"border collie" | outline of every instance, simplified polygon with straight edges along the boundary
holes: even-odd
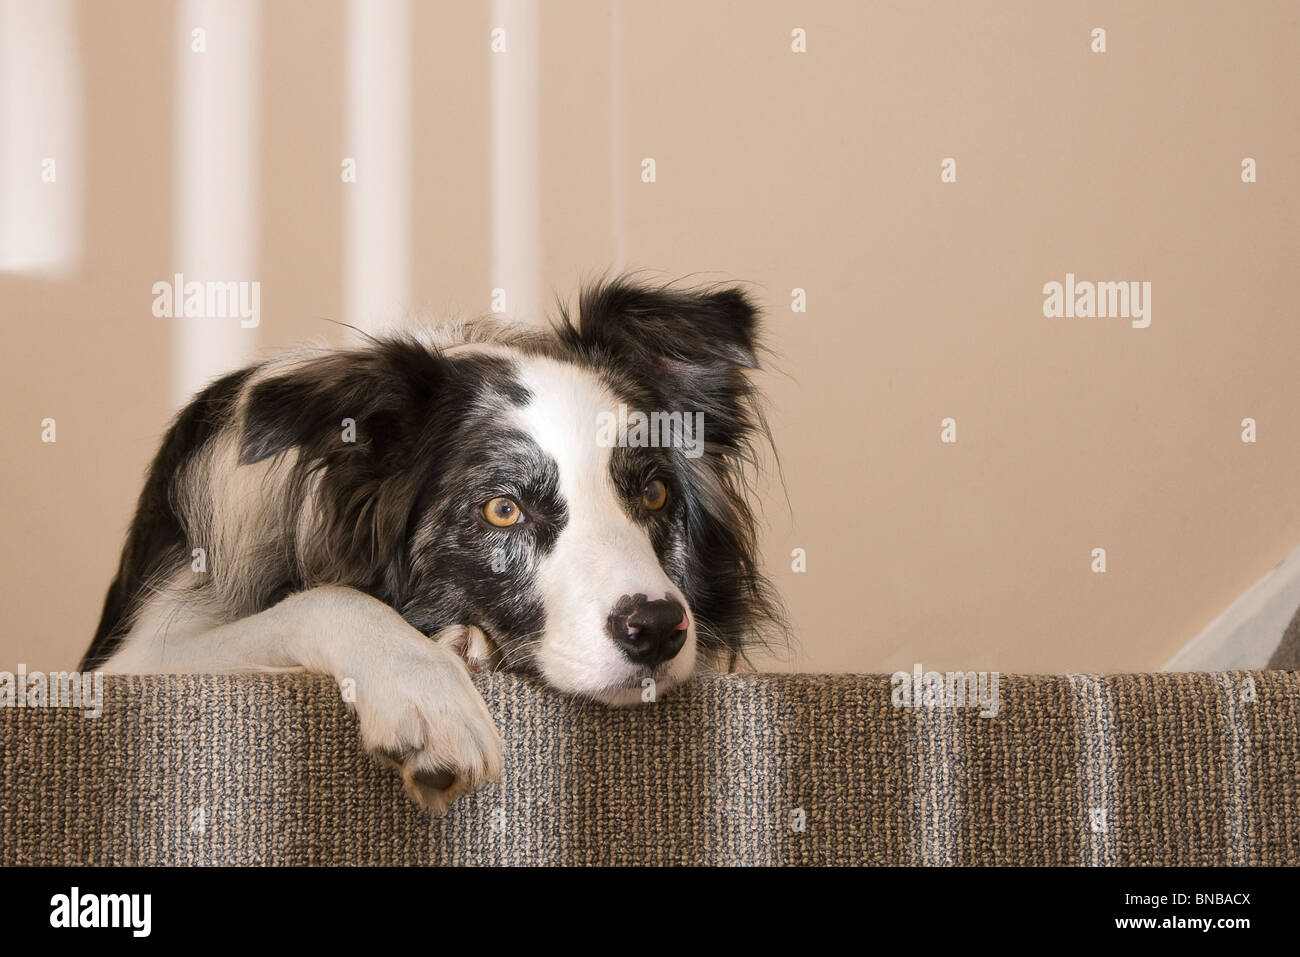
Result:
[[[148,475],[99,627],[81,667],[127,674],[308,669],[351,682],[364,745],[396,766],[412,799],[434,811],[501,772],[502,746],[490,714],[470,679],[469,667],[496,667],[530,673],[561,691],[616,705],[637,703],[650,681],[661,692],[688,679],[699,662],[721,667],[781,619],[780,605],[758,568],[753,515],[745,493],[756,438],[771,439],[746,371],[757,368],[757,310],[738,288],[680,289],[619,278],[582,291],[576,318],[565,309],[546,331],[520,329],[484,319],[369,342],[359,349],[297,352],[224,376],[196,396],[170,426]]]

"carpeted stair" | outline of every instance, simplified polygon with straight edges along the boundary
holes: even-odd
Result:
[[[445,818],[429,818],[406,799],[395,775],[360,752],[356,721],[330,679],[309,675],[107,677],[102,717],[88,719],[72,709],[0,708],[0,864],[1300,864],[1300,673],[1278,672],[1093,676],[1000,676],[998,716],[980,717],[977,708],[894,707],[889,676],[747,675],[704,677],[652,704],[617,710],[565,698],[524,679],[494,674],[477,679],[508,746],[504,780],[457,803]]]

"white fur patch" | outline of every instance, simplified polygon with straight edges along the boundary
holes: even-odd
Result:
[[[627,660],[608,636],[605,623],[621,596],[641,593],[654,600],[670,596],[688,608],[686,599],[664,574],[647,533],[627,513],[610,476],[611,449],[597,442],[599,415],[618,411],[618,400],[593,373],[573,364],[537,357],[520,361],[520,380],[534,398],[516,414],[516,426],[528,434],[557,462],[560,491],[568,509],[568,521],[553,548],[538,564],[538,584],[546,615],[546,629],[534,657],[546,681],[564,691],[593,697],[611,704],[629,704],[643,701],[641,681],[651,673]],[[691,677],[697,652],[694,617],[688,609],[690,627],[683,649],[653,675],[658,690],[664,690]]]

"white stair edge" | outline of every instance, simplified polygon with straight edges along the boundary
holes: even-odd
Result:
[[[1194,671],[1257,670],[1265,668],[1300,604],[1300,547],[1298,547],[1246,591],[1163,666],[1162,671]]]

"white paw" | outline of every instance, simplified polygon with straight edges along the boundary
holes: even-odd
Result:
[[[365,746],[399,769],[407,794],[422,807],[441,815],[453,800],[501,775],[503,744],[484,701],[471,682],[466,665],[450,647],[439,643],[451,629],[445,629],[429,641],[402,645],[376,664],[374,674],[358,676],[355,702]]]
[[[435,641],[451,650],[464,661],[472,672],[479,672],[495,668],[499,660],[495,646],[480,628],[470,625],[455,625],[442,629],[433,636]]]

